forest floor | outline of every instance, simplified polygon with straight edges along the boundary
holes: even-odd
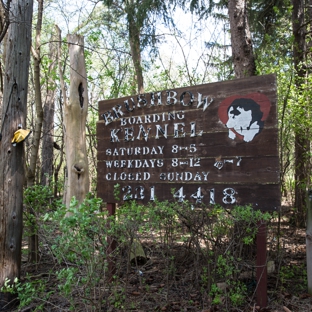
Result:
[[[108,292],[114,292],[114,303],[106,303],[101,309],[95,310],[87,305],[77,305],[74,311],[124,311],[143,312],[154,311],[213,312],[217,311],[284,312],[305,312],[312,311],[312,297],[307,292],[306,261],[305,229],[298,229],[290,225],[287,218],[282,218],[281,227],[280,248],[278,253],[271,251],[270,247],[274,242],[276,246],[276,227],[268,236],[268,260],[275,264],[269,269],[267,286],[268,306],[260,308],[256,303],[255,284],[251,289],[245,303],[235,306],[231,306],[228,301],[222,301],[222,296],[219,304],[212,304],[211,299],[198,286],[198,275],[194,261],[188,254],[185,246],[176,244],[170,246],[171,254],[175,255],[175,266],[173,275],[168,274],[168,261],[164,258],[162,253],[152,252],[145,264],[135,268],[127,266],[126,261],[123,268],[118,272],[118,284],[114,283],[107,287],[106,298],[112,295]],[[22,276],[34,276],[33,280],[48,277],[48,283],[45,284],[46,292],[51,292],[47,299],[35,300],[26,307],[20,309],[11,310],[24,312],[31,311],[69,311],[69,301],[52,290],[58,287],[57,279],[50,275],[54,264],[53,259],[43,255],[40,262],[36,265],[29,265],[27,262],[23,262]],[[155,250],[153,243],[147,242],[144,245],[145,250]],[[252,281],[253,276],[249,276],[247,280]],[[77,291],[77,301],[81,299]],[[226,289],[226,285],[218,285]],[[43,300],[46,300],[46,304],[42,305]],[[116,299],[119,293],[119,303]],[[42,307],[38,309],[39,301]],[[288,211],[282,213],[287,216]]]

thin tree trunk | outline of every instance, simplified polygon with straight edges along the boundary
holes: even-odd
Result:
[[[61,139],[59,156],[59,159],[58,159],[54,162],[58,164],[54,167],[54,197],[56,198],[59,196],[58,191],[58,186],[59,174],[63,165],[64,159],[64,136],[62,136]],[[63,115],[62,98],[61,96],[62,92],[60,92],[59,101],[59,108],[60,112],[61,124],[63,124]]]
[[[64,113],[62,108],[62,104],[65,108],[67,105],[67,96],[65,87],[64,74],[62,68],[62,63],[61,59],[62,53],[62,39],[61,32],[60,28],[56,25],[55,26],[57,33],[58,43],[57,50],[58,70],[60,82],[60,91],[61,89],[60,99],[59,103],[61,112],[63,128],[63,132],[64,136],[63,137],[60,157],[61,157],[60,161],[58,165],[55,169],[54,177],[55,181],[56,184],[58,180],[58,175],[62,167],[63,160],[64,138],[65,134],[64,117]],[[68,181],[66,168],[65,167],[64,182],[63,200],[64,204],[66,202],[67,192],[68,187],[67,186]],[[57,190],[55,185],[54,195],[56,196]],[[63,99],[63,105],[61,100],[61,99]]]
[[[0,60],[0,116],[2,116],[3,99],[4,85],[4,75],[2,69],[3,68],[5,64],[1,63],[3,62],[1,61],[6,59],[6,49],[7,35],[6,37],[7,32],[10,22],[10,12],[10,7],[11,1],[7,0],[5,4],[1,1],[0,8],[0,21],[1,19],[0,26],[0,47],[3,52],[2,55],[2,60]]]
[[[36,171],[38,156],[42,127],[43,117],[42,98],[41,94],[40,73],[40,65],[41,61],[40,50],[40,43],[42,23],[43,7],[43,0],[38,0],[38,15],[37,19],[36,32],[35,47],[32,51],[34,63],[34,74],[35,94],[36,116],[35,126],[32,145],[30,158],[29,165],[27,169],[27,187],[32,187],[35,183]],[[36,223],[36,213],[31,206],[29,208],[29,214],[32,216],[30,224],[29,249],[29,262],[38,262],[38,239]]]
[[[307,219],[306,240],[306,252],[307,274],[308,288],[308,292],[311,296],[312,294],[312,191],[311,189],[307,191]]]
[[[256,68],[254,56],[250,31],[249,26],[247,14],[247,7],[246,0],[228,0],[228,11],[230,23],[231,35],[231,39],[232,55],[234,67],[235,77],[240,78],[252,76],[256,74]]]
[[[7,32],[8,28],[10,24],[10,10],[11,0],[7,0],[6,2],[2,1],[1,0],[0,9],[0,43],[3,40]]]
[[[130,11],[128,14],[129,32],[129,39],[131,51],[132,60],[134,65],[135,72],[136,74],[137,90],[139,94],[143,94],[144,92],[144,87],[143,74],[141,60],[140,38],[140,31],[134,19],[134,13]]]
[[[43,110],[43,130],[42,147],[41,174],[41,185],[45,186],[50,184],[50,180],[53,175],[53,158],[54,136],[54,119],[55,101],[56,87],[55,82],[53,78],[56,70],[56,47],[53,41],[54,36],[51,37],[49,59],[52,61],[49,67],[48,75],[47,88],[47,93],[45,102]]]
[[[66,207],[69,207],[72,197],[75,196],[76,200],[80,203],[85,199],[86,195],[89,191],[89,175],[86,142],[86,123],[88,107],[88,98],[86,72],[84,53],[84,41],[82,36],[76,35],[67,35],[67,41],[69,46],[70,68],[70,93],[69,100],[64,107],[64,134],[67,174],[67,186],[65,202]]]
[[[306,188],[309,181],[307,168],[309,159],[310,143],[308,139],[307,132],[299,126],[295,131],[295,203],[294,203],[297,210],[296,221],[296,226],[305,226]],[[293,0],[293,13],[292,18],[294,42],[293,47],[294,62],[295,70],[297,74],[295,78],[295,83],[299,93],[302,88],[300,84],[304,83],[304,79],[307,71],[304,69],[303,64],[305,53],[305,37],[306,31],[304,25],[304,0]]]
[[[20,277],[21,261],[21,251],[23,216],[23,187],[25,178],[24,165],[25,158],[23,143],[18,144],[14,148],[11,143],[14,132],[18,129],[18,125],[21,124],[25,127],[27,110],[27,97],[31,34],[33,4],[33,0],[12,0],[11,5],[11,10],[12,18],[15,22],[10,24],[8,35],[8,40],[5,64],[6,68],[5,73],[2,122],[2,138],[0,152],[0,288],[8,277],[12,283],[14,279]],[[0,308],[4,307],[10,294],[6,294],[0,293]]]
[[[36,29],[36,33],[35,48],[32,49],[33,58],[34,62],[34,73],[35,95],[36,117],[34,133],[29,164],[27,172],[27,187],[33,186],[35,182],[35,174],[37,161],[42,128],[43,117],[42,98],[41,94],[40,73],[40,64],[41,60],[40,51],[40,43],[42,22],[43,8],[43,0],[38,0],[38,15]]]

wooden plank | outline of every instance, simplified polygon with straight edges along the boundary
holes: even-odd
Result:
[[[178,198],[174,198],[173,191],[176,193],[183,187],[184,200],[188,200],[192,204],[196,205],[196,199],[190,196],[197,194],[199,185],[201,188],[201,196],[203,196],[202,201],[204,204],[209,205],[210,203],[211,190],[214,190],[214,203],[222,205],[230,208],[234,205],[252,205],[255,209],[266,210],[278,210],[280,205],[280,189],[278,185],[274,184],[259,185],[247,184],[235,184],[237,185],[220,183],[221,184],[211,183],[196,185],[171,183],[167,184],[162,183],[151,185],[143,182],[138,184],[128,183],[127,185],[123,184],[120,185],[120,191],[119,195],[120,199],[120,203],[124,202],[123,197],[128,193],[132,195],[132,199],[136,201],[135,196],[140,197],[139,190],[135,188],[142,186],[144,189],[144,200],[137,200],[137,202],[142,204],[153,203],[150,199],[151,193],[150,187],[154,186],[154,194],[157,199],[173,201],[178,201]],[[108,184],[105,186],[101,187],[99,182],[97,191],[99,197],[106,198],[107,202],[116,202],[116,198],[114,196],[114,184]],[[236,200],[232,205],[232,196]],[[236,192],[232,194],[232,189]],[[128,188],[129,185],[131,189]],[[121,189],[127,187],[123,190]]]
[[[174,89],[177,93],[177,99],[179,99],[182,94],[187,91],[191,91],[194,96],[194,103],[198,103],[198,92],[205,96],[213,98],[215,103],[220,103],[225,99],[234,95],[239,95],[244,96],[253,93],[265,94],[270,100],[273,105],[276,100],[276,80],[275,75],[265,75],[263,76],[259,76],[248,78],[238,79],[229,81],[206,84],[196,86],[179,88]],[[161,92],[162,105],[150,106],[150,93],[146,94],[145,98],[147,99],[147,107],[143,107],[144,109],[148,108],[151,113],[157,113],[171,110],[173,105],[166,105],[167,97],[167,91],[171,90],[165,90]],[[112,107],[117,104],[124,106],[124,101],[128,100],[132,98],[137,102],[137,96],[122,97],[124,98],[105,100],[99,102],[99,115],[103,114]],[[177,110],[183,108],[179,101],[177,104],[174,104]],[[142,109],[136,107],[135,111]],[[160,91],[155,91],[154,94],[156,94]],[[187,98],[184,103],[188,103]],[[155,101],[157,104],[157,97]]]
[[[257,285],[256,296],[257,304],[261,307],[267,307],[267,302],[268,304],[267,297],[267,227],[265,222],[258,222],[258,230],[256,238],[256,247],[257,253],[256,251],[257,256],[256,261],[256,271]]]
[[[136,180],[136,173],[149,172],[148,183],[170,183],[170,178],[174,181],[179,181],[191,183],[200,183],[204,181],[219,183],[224,182],[237,183],[238,181],[242,183],[250,182],[253,175],[252,182],[261,184],[270,183],[276,183],[279,177],[279,162],[277,157],[257,157],[213,158],[198,158],[193,158],[154,159],[135,159],[107,160],[98,167],[98,179],[103,183],[109,183],[113,181],[116,183],[122,182],[123,177],[126,176],[126,181]],[[198,172],[201,178],[194,179]],[[133,168],[128,168],[130,164]],[[208,177],[205,179],[205,174]]]
[[[165,139],[161,138],[157,140],[155,139],[149,139],[148,142],[142,140],[138,140],[124,144],[123,142],[111,143],[109,139],[98,138],[98,159],[114,158],[122,156],[122,149],[126,149],[123,154],[127,155],[135,153],[135,148],[140,147],[140,154],[134,155],[136,158],[141,155],[146,157],[161,155],[154,152],[152,153],[153,146],[157,150],[159,150],[158,146],[163,148],[163,155],[167,156],[171,155],[173,157],[172,149],[176,144],[179,148],[176,154],[177,157],[187,157],[203,155],[207,157],[230,156],[250,156],[265,155],[270,156],[277,155],[278,151],[277,139],[278,129],[265,129],[252,141],[247,144],[239,139],[233,140],[228,137],[228,132],[224,133],[213,133],[193,138],[185,138],[175,139],[171,138]],[[148,146],[151,153],[143,155],[143,147]],[[117,155],[110,157],[106,152],[107,149],[111,149],[111,153],[115,153]],[[193,153],[190,152],[191,143],[195,145],[196,151]]]
[[[221,109],[220,107],[221,101],[214,101],[203,112],[203,108],[197,108],[194,105],[192,108],[177,106],[162,106],[137,110],[130,114],[125,110],[120,109],[124,114],[121,118],[112,120],[110,122],[106,127],[105,122],[105,118],[103,118],[103,114],[99,116],[100,124],[98,125],[104,129],[108,126],[108,128],[137,127],[143,124],[146,128],[151,127],[157,124],[168,124],[172,129],[174,123],[180,123],[184,122],[186,125],[186,132],[190,132],[187,128],[189,123],[196,120],[198,123],[197,128],[206,132],[223,131],[227,131],[226,127],[220,120],[220,114],[226,113],[228,106],[226,101]],[[275,106],[271,106],[267,114],[265,114],[265,123],[266,127],[272,127],[276,126],[276,113]],[[172,131],[168,130],[170,136]],[[105,110],[109,111],[108,108]]]

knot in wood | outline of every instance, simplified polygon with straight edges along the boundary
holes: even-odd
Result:
[[[80,165],[75,164],[74,166],[73,164],[73,168],[74,172],[78,173],[76,174],[81,174],[85,171],[84,170]]]

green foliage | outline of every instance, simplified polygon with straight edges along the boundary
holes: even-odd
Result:
[[[4,293],[9,293],[13,294],[17,292],[16,291],[17,286],[16,286],[18,283],[18,279],[16,278],[14,279],[13,284],[12,284],[10,279],[6,278],[4,282],[4,285],[1,287],[0,291]]]
[[[114,197],[116,200],[117,201],[121,200],[120,199],[120,186],[118,183],[114,185]]]
[[[61,294],[67,298],[69,298],[70,303],[71,301],[71,305],[73,308],[75,304],[72,295],[73,290],[75,286],[79,281],[78,274],[79,270],[77,268],[71,267],[67,267],[69,268],[64,268],[57,272],[56,273],[57,277],[60,282],[61,283],[57,286]]]
[[[290,0],[277,0],[269,1],[261,0],[257,0],[250,3],[249,12],[249,19],[251,31],[253,32],[253,42],[256,48],[262,45],[267,48],[267,44],[266,37],[272,37],[276,42],[280,39],[279,34],[281,28],[285,22],[291,20],[291,10],[292,8]],[[281,44],[280,48],[284,48]]]
[[[221,304],[222,302],[222,298],[221,300],[222,294],[222,290],[218,288],[219,287],[215,284],[212,284],[211,289],[209,294],[212,299],[212,304],[217,305]]]
[[[293,56],[294,41],[292,19],[292,7],[290,1],[281,1],[277,0],[272,2],[262,1],[256,1],[252,19],[252,29],[256,34],[255,52],[257,57],[257,68],[258,74],[276,73],[277,79],[278,97],[279,139],[280,162],[282,191],[283,196],[291,202],[294,202],[294,193],[295,187],[299,185],[304,189],[307,188],[309,177],[305,177],[302,181],[295,181],[294,175],[295,169],[298,165],[303,163],[303,167],[310,162],[310,152],[308,147],[298,141],[298,135],[302,142],[310,140],[311,134],[311,106],[309,102],[311,95],[311,74],[307,69],[311,67],[311,57],[307,53],[302,62],[295,69]],[[302,32],[302,40],[309,40],[307,33]],[[298,145],[302,150],[300,157],[295,155],[298,153]],[[302,220],[305,218],[302,214],[298,217]],[[295,154],[295,146],[297,146],[297,151]],[[307,168],[301,170],[308,172]],[[303,74],[304,78],[298,77]],[[297,142],[295,142],[297,136]]]
[[[26,235],[30,235],[37,234],[38,230],[38,224],[40,221],[41,215],[47,211],[52,210],[58,205],[57,201],[53,199],[53,187],[52,183],[50,186],[35,185],[24,190],[24,202],[26,209],[24,213],[25,217],[24,223],[26,227]]]
[[[247,292],[247,286],[243,283],[239,281],[235,281],[230,283],[231,287],[229,295],[231,301],[234,306],[240,306],[246,302]]]
[[[88,196],[80,206],[74,197],[68,210],[64,206],[52,215],[54,219],[59,221],[59,229],[62,235],[58,236],[53,247],[57,256],[59,261],[65,259],[70,262],[80,265],[86,264],[90,259],[97,260],[96,255],[105,256],[106,241],[102,239],[104,238],[107,231],[106,221],[106,212],[101,212],[101,208],[102,200]],[[69,216],[64,217],[67,212]]]
[[[22,283],[16,278],[14,279],[13,283],[8,279],[6,279],[4,285],[0,290],[4,293],[17,294],[19,302],[19,308],[23,308],[30,304],[34,299],[40,301],[36,307],[34,311],[42,311],[44,304],[49,298],[53,293],[55,291],[46,291],[46,282],[40,279],[38,280],[31,280],[32,277],[26,276],[26,281]]]
[[[119,235],[120,241],[129,248],[134,238],[152,231],[158,234],[163,246],[163,250],[168,251],[165,246],[169,246],[179,238],[184,243],[204,246],[199,252],[208,265],[200,268],[200,283],[202,293],[208,291],[215,305],[228,301],[232,306],[241,306],[245,301],[248,293],[246,284],[238,279],[244,267],[244,250],[253,246],[260,222],[269,222],[272,218],[272,214],[255,210],[249,206],[238,206],[229,211],[220,206],[202,207],[192,210],[190,203],[157,202],[153,205],[147,206],[138,205],[135,201],[128,201],[118,209],[117,214],[118,222],[113,230],[124,235]],[[174,277],[177,271],[177,257],[173,255],[167,255],[166,273],[170,279]],[[226,290],[222,290],[217,287],[217,282],[226,283]],[[185,225],[189,233],[181,238],[180,233]]]
[[[307,274],[307,270],[305,265],[301,264],[302,265],[298,265],[282,266],[279,272],[279,280],[283,289],[285,286],[289,287],[289,283],[293,284],[292,285],[291,288],[296,294],[306,290],[308,287]]]
[[[222,296],[229,299],[233,306],[239,306],[245,302],[247,294],[247,287],[244,283],[240,281],[235,278],[240,271],[238,268],[238,264],[242,259],[236,259],[228,252],[224,255],[219,255],[216,266],[217,272],[220,276],[224,276],[224,282],[226,286],[226,290],[222,291],[215,285],[211,288],[211,295],[216,296],[213,301],[215,304],[220,301],[220,296],[222,293]]]
[[[107,216],[107,212],[101,212],[102,200],[92,197],[90,193],[83,203],[79,205],[76,199],[73,198],[69,208],[61,206],[55,211],[46,214],[44,219],[47,223],[47,228],[51,230],[51,221],[55,227],[53,232],[57,231],[58,234],[53,237],[53,243],[51,247],[54,256],[60,264],[64,262],[67,263],[67,268],[62,268],[56,272],[59,292],[70,302],[71,309],[75,310],[75,301],[74,292],[78,286],[86,304],[92,305],[96,311],[102,305],[102,301],[93,304],[94,296],[98,296],[101,292],[101,286],[104,282],[107,266],[106,258],[107,256],[107,243],[106,238],[109,231],[109,227],[108,223],[110,220]]]
[[[194,271],[194,287],[198,287],[201,294],[214,304],[223,308],[223,304],[239,307],[246,301],[249,291],[244,281],[240,279],[240,274],[246,269],[245,264],[248,260],[248,248],[252,248],[259,222],[269,222],[273,215],[255,210],[248,206],[244,207],[239,206],[229,210],[217,205],[207,207],[203,205],[195,208],[188,202],[155,202],[149,205],[140,205],[135,201],[127,201],[117,209],[115,218],[109,217],[107,211],[102,211],[102,200],[89,195],[80,206],[74,197],[68,209],[58,202],[52,204],[51,191],[41,187],[36,187],[27,191],[24,198],[38,210],[40,240],[49,251],[55,262],[55,267],[52,274],[59,285],[52,292],[48,292],[42,301],[38,298],[43,291],[48,280],[42,279],[33,280],[31,276],[24,282],[18,284],[13,288],[7,287],[8,291],[17,291],[24,305],[37,300],[39,305],[49,302],[49,296],[56,295],[66,299],[70,310],[76,310],[79,304],[85,305],[85,310],[98,311],[107,306],[125,310],[130,309],[131,304],[126,295],[127,289],[120,283],[118,269],[124,267],[134,267],[136,273],[142,271],[137,261],[129,263],[133,245],[147,237],[149,242],[153,243],[153,252],[161,253],[164,264],[162,272],[167,278],[167,288],[162,291],[170,291],[169,283],[175,280],[180,274],[183,253],[174,253],[174,246],[183,246],[188,258],[195,262],[191,266]],[[109,279],[108,272],[110,257],[114,257],[117,271],[112,281]],[[118,244],[113,254],[108,254],[108,244],[107,237],[114,238]],[[140,286],[147,291],[151,286],[145,282],[145,277],[138,275]],[[119,186],[115,187],[115,195],[119,196]],[[219,289],[220,283],[227,286]],[[79,292],[79,301],[76,297]]]
[[[109,19],[114,21],[114,17],[118,16],[120,20],[121,18],[126,22],[128,35],[131,37],[131,32],[139,36],[141,49],[149,47],[155,52],[156,44],[158,41],[156,34],[156,19],[161,19],[168,24],[173,22],[168,13],[171,4],[160,0],[150,0],[144,1],[138,0],[130,2],[120,1],[102,0],[105,5],[109,8],[108,14],[110,15]]]
[[[91,306],[94,311],[100,310],[103,303],[101,300],[94,303],[94,297],[101,296],[102,291],[107,269],[107,237],[110,230],[109,224],[112,220],[107,217],[107,212],[102,212],[102,200],[94,197],[89,194],[82,204],[78,204],[77,200],[73,199],[68,209],[58,201],[53,201],[50,187],[36,186],[25,190],[25,200],[32,208],[36,210],[37,225],[38,227],[37,232],[40,236],[40,242],[49,248],[51,255],[55,260],[56,264],[59,269],[52,274],[56,276],[58,287],[56,292],[68,300],[71,310],[75,310],[75,292],[78,287],[80,292],[84,299],[84,304]],[[44,286],[47,281],[40,279],[36,283],[30,280],[17,285],[16,289],[22,304],[28,305],[30,301],[38,301],[39,294],[43,291]],[[20,298],[24,292],[27,296]],[[19,288],[23,292],[20,295]],[[66,267],[62,266],[66,262]]]
[[[53,197],[52,189],[50,186],[34,185],[34,186],[27,188],[24,192],[24,203],[28,206],[26,207],[31,207],[35,210],[42,213],[44,208],[49,206]]]

